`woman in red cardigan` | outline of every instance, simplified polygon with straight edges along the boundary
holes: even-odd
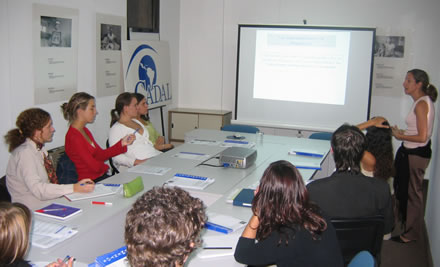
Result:
[[[65,150],[70,159],[74,162],[78,176],[78,180],[89,178],[97,182],[102,180],[108,177],[107,171],[110,167],[103,162],[110,158],[127,151],[127,145],[129,145],[135,140],[135,136],[131,134],[124,137],[114,145],[109,148],[104,150],[99,146],[86,126],[89,123],[93,123],[97,113],[95,101],[94,97],[84,92],[80,92],[73,95],[70,99],[68,103],[64,103],[61,107],[63,112],[64,118],[69,121],[70,126],[65,138]]]

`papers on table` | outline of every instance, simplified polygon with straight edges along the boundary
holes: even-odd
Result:
[[[309,151],[298,149],[292,149],[288,151],[288,154],[291,155],[301,156],[308,157],[314,157],[321,158],[325,155],[322,153],[320,153],[316,151]]]
[[[169,186],[176,186],[184,188],[202,190],[215,181],[215,179],[206,177],[193,175],[178,173],[176,173],[173,178],[170,179],[165,182]]]
[[[128,172],[140,173],[156,175],[163,175],[168,172],[172,168],[156,166],[144,165],[141,164],[130,168],[129,167]]]
[[[33,227],[31,233],[31,242],[33,246],[39,247],[44,249],[49,248],[75,235],[78,231],[64,225],[60,224],[50,223],[38,220],[39,219],[33,219]]]
[[[238,140],[224,140],[221,144],[222,147],[238,147],[251,148],[255,146],[255,142],[242,141]]]
[[[222,233],[227,234],[234,232],[239,229],[243,227],[247,224],[247,222],[236,218],[231,216],[214,213],[208,213],[208,221],[205,225],[205,227],[209,230],[210,230]]]
[[[210,155],[202,153],[190,152],[183,152],[183,151],[178,153],[174,155],[173,156],[173,157],[185,159],[200,160],[206,160],[210,158]]]
[[[194,139],[188,142],[188,143],[192,144],[205,145],[209,145],[216,146],[220,144],[220,142],[219,141],[209,140],[198,139]]]
[[[196,251],[196,256],[201,259],[218,257],[227,256],[231,256],[234,254],[235,248],[239,238],[241,235],[241,231],[237,231],[227,235],[210,231],[207,231],[205,235],[202,237],[203,241],[203,246]]]
[[[122,190],[122,185],[118,184],[112,184],[108,185],[97,183],[99,184],[95,184],[95,187],[93,192],[85,193],[74,193],[64,196],[70,201],[76,201],[80,200],[93,198],[110,195],[115,194],[121,190]]]

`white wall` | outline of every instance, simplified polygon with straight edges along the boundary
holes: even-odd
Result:
[[[79,0],[75,1],[63,0],[0,0],[0,96],[0,113],[1,119],[0,132],[3,137],[8,130],[14,128],[16,118],[21,111],[34,106],[32,38],[32,4],[37,3],[79,9],[79,14],[78,80],[78,91],[84,91],[96,96],[96,88],[95,13],[101,13],[126,17],[126,0]],[[178,98],[177,85],[178,78],[179,28],[179,0],[161,0],[160,40],[169,41],[170,45],[173,93],[173,97]],[[88,126],[99,144],[104,148],[110,121],[110,111],[114,106],[115,96],[97,98],[98,115],[94,124]],[[64,145],[64,137],[67,130],[67,123],[62,116],[59,106],[63,102],[57,102],[38,106],[51,113],[56,131],[53,141],[46,147],[51,148]],[[0,173],[5,173],[7,163],[9,155],[6,145],[2,142],[0,153]],[[151,110],[152,120],[159,132],[161,132],[160,116],[159,110]],[[165,124],[167,121],[167,107],[164,111]]]
[[[425,70],[431,75],[431,82],[440,88],[440,54],[437,47],[440,42],[438,31],[440,24],[440,1],[434,0],[374,0],[370,1],[336,0],[332,1],[316,0],[305,1],[293,0],[275,0],[271,1],[259,0],[227,0],[217,1],[195,0],[186,0],[181,2],[180,31],[179,97],[178,102],[179,107],[222,109],[234,111],[237,39],[238,24],[302,24],[305,18],[309,25],[324,25],[376,27],[382,30],[408,33],[407,48],[411,48],[410,64],[407,68],[420,68]],[[440,174],[440,167],[434,168],[440,164],[440,159],[434,155],[431,165],[433,171],[427,177],[431,177],[430,191],[428,197],[426,221],[430,235],[431,245],[435,264],[440,267],[440,255],[434,252],[440,250],[440,231],[437,226],[440,221],[440,209],[436,205],[440,200],[440,196],[433,192],[440,192],[440,182],[434,178]],[[399,97],[373,96],[371,115],[383,115],[393,124],[405,127],[404,119],[411,106],[412,100],[403,94]],[[434,148],[438,148],[439,141],[433,136]],[[402,73],[402,82],[406,73]],[[400,87],[395,90],[404,90]]]

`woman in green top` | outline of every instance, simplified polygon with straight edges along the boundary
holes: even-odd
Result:
[[[162,151],[166,151],[172,149],[174,146],[171,144],[167,144],[166,145],[164,136],[160,136],[160,135],[156,130],[153,125],[150,121],[148,115],[148,105],[147,105],[145,96],[139,93],[134,93],[135,96],[138,102],[137,106],[137,110],[138,114],[136,119],[142,123],[144,127],[148,132],[150,141],[154,144],[154,147],[158,150]]]

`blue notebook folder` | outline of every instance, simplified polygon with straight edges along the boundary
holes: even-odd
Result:
[[[254,190],[252,189],[247,188],[243,188],[240,192],[234,199],[233,201],[233,205],[238,206],[252,207],[252,202],[254,195]]]

